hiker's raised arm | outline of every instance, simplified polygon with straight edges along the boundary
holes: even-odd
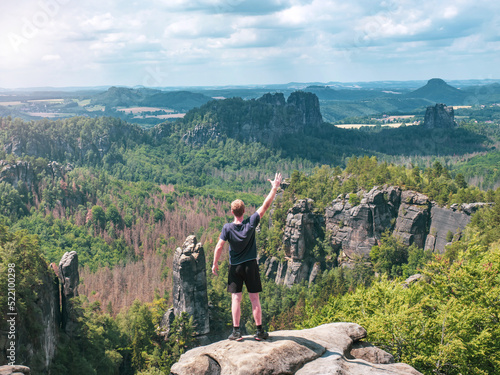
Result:
[[[261,207],[257,210],[260,216],[261,219],[270,207],[275,197],[277,191],[280,186],[282,181],[282,177],[281,173],[276,173],[275,176],[274,180],[271,181],[269,178],[268,180],[271,184],[271,190],[265,200]]]

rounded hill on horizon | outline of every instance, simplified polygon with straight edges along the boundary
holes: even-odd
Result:
[[[443,80],[439,78],[433,78],[428,81],[426,85],[405,95],[409,98],[419,98],[428,100],[432,102],[450,105],[462,105],[467,98],[468,94],[448,84]]]

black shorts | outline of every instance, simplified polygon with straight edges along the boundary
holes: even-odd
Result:
[[[239,264],[235,265],[230,265],[228,276],[228,284],[227,291],[231,293],[238,293],[242,292],[243,283],[245,283],[248,293],[258,293],[262,291],[262,287],[261,282],[257,260],[256,259]]]

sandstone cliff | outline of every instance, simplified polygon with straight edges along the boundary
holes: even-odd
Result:
[[[26,328],[27,324],[19,324],[17,334],[17,346],[24,349],[19,351],[17,360],[30,366],[32,373],[41,374],[47,374],[56,353],[56,349],[64,330],[71,333],[72,321],[70,299],[77,294],[77,287],[79,282],[77,256],[75,251],[69,253],[65,253],[58,266],[54,263],[49,266],[47,272],[39,275],[40,283],[32,287],[36,297],[35,302],[36,308],[30,312],[31,318],[36,317],[36,322],[39,327],[35,337]],[[5,366],[0,368],[0,374],[29,374],[29,368],[24,366]],[[4,347],[6,343],[0,335],[0,360],[3,360]]]
[[[449,233],[451,233],[453,241],[460,239],[461,233],[465,227],[471,220],[471,215],[480,208],[490,204],[484,203],[473,203],[471,204],[453,205],[449,208],[440,207],[435,204],[432,205],[430,212],[430,229],[425,242],[425,249],[442,252],[442,251],[449,242],[448,237]]]
[[[5,182],[10,184],[17,189],[23,184],[30,190],[37,187],[39,173],[44,172],[48,176],[55,178],[62,178],[65,174],[73,169],[73,167],[70,163],[65,166],[53,161],[41,168],[37,168],[27,161],[8,162],[4,160],[0,160],[0,182]]]
[[[359,205],[353,206],[349,203],[349,197],[339,197],[331,203],[333,204],[326,208],[325,218],[326,230],[331,233],[331,241],[334,248],[340,252],[342,256],[351,259],[357,254],[367,256],[372,248],[385,230],[391,227],[393,219],[397,216],[397,211],[400,205],[401,191],[400,187],[387,187],[380,189],[374,188],[364,196]]]
[[[330,323],[311,329],[292,331],[281,331],[271,332],[268,340],[260,342],[255,341],[252,337],[244,337],[243,343],[225,340],[213,344],[192,349],[182,355],[180,359],[171,369],[171,375],[232,375],[243,374],[247,375],[276,374],[318,375],[385,374],[412,374],[416,375],[421,374],[410,366],[402,363],[394,363],[394,358],[388,353],[360,340],[367,336],[366,329],[354,323]]]
[[[410,245],[414,243],[421,248],[424,246],[426,237],[430,224],[430,215],[431,203],[428,197],[422,194],[412,191],[406,191],[402,193],[401,202],[398,212],[396,223],[394,230],[394,234],[402,240],[406,245]],[[441,250],[444,250],[444,246]]]
[[[91,159],[102,159],[110,150],[113,144],[122,143],[127,143],[129,139],[139,140],[146,134],[141,129],[117,119],[109,119],[105,121],[97,119],[81,119],[67,128],[57,127],[49,122],[27,123],[13,126],[5,131],[6,138],[3,144],[3,149],[6,153],[18,156],[26,155],[45,158],[51,160],[76,162]]]
[[[227,137],[246,142],[256,141],[269,144],[279,141],[283,136],[291,134],[308,134],[320,129],[323,122],[320,110],[319,101],[315,94],[298,91],[291,94],[286,101],[282,93],[268,94],[256,100],[245,101],[241,99],[230,99],[219,101],[213,101],[200,108],[200,116],[192,119],[188,125],[190,129],[183,135],[183,139],[186,143],[196,145],[204,144],[210,140],[218,140]]]
[[[454,119],[454,111],[453,107],[448,107],[443,104],[437,104],[434,106],[428,106],[425,114],[423,126],[430,129],[441,128],[453,128],[457,126],[457,124]]]
[[[59,329],[61,321],[60,309],[59,288],[58,280],[54,273],[50,271],[42,276],[40,285],[34,286],[34,290],[37,294],[36,302],[38,321],[40,328],[37,339],[33,341],[33,336],[32,332],[28,332],[24,324],[18,324],[17,341],[18,348],[23,347],[27,357],[20,356],[18,360],[23,361],[20,363],[29,363],[33,371],[37,373],[46,373],[55,355],[56,348],[59,338]]]
[[[399,187],[385,186],[375,187],[369,192],[359,192],[358,196],[362,198],[359,204],[353,206],[349,201],[349,195],[337,197],[326,209],[324,217],[312,211],[314,203],[311,199],[298,201],[288,212],[282,242],[281,250],[285,256],[285,260],[281,261],[275,257],[263,259],[265,275],[277,283],[289,286],[304,281],[312,282],[319,271],[324,270],[328,265],[318,261],[312,251],[315,246],[327,236],[333,248],[339,256],[339,263],[349,267],[357,256],[368,258],[372,247],[378,244],[384,232],[388,230],[398,237],[407,245],[412,245],[438,252],[443,252],[451,234],[454,240],[458,240],[466,225],[470,222],[472,213],[486,204],[482,203],[455,205],[449,208],[439,206],[425,195],[414,191],[402,191]]]
[[[299,200],[287,213],[285,230],[283,238],[283,250],[287,260],[283,262],[279,262],[278,258],[270,258],[265,261],[266,276],[275,280],[277,284],[283,284],[288,286],[305,281],[313,282],[315,277],[320,269],[320,265],[315,261],[312,250],[319,239],[323,239],[324,236],[323,229],[324,220],[322,216],[313,212],[313,201],[310,199]]]

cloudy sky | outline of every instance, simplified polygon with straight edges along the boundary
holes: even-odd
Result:
[[[435,77],[446,79],[500,78],[500,2],[496,0],[350,0],[156,0],[140,1],[96,0],[31,0],[5,1],[0,2],[0,87],[71,86],[117,85],[174,86],[260,84],[296,82],[360,81],[429,79]]]

